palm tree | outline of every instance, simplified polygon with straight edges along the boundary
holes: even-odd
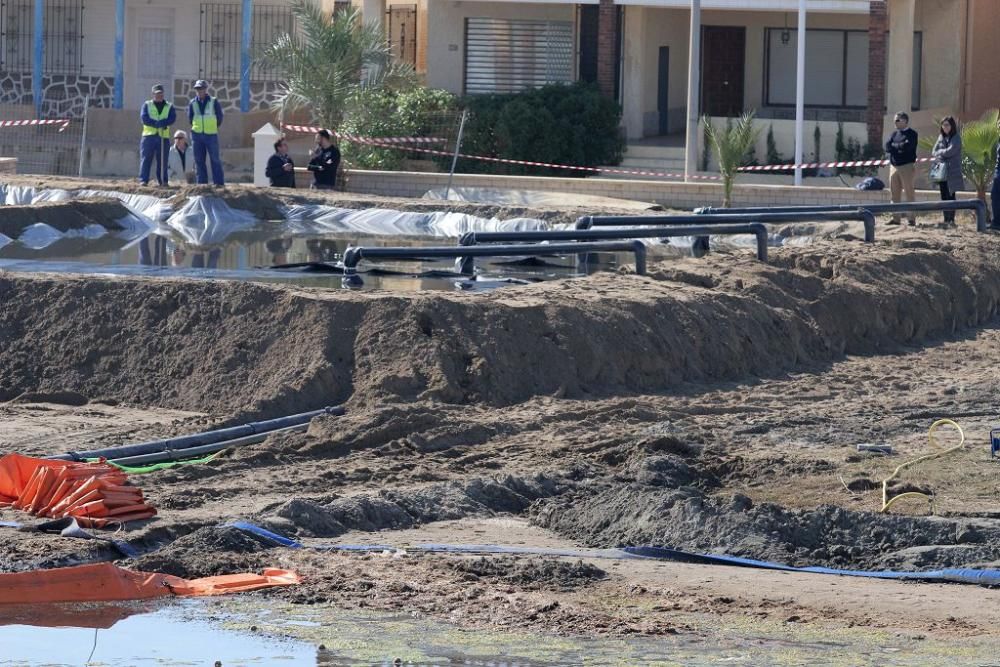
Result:
[[[986,193],[994,177],[996,152],[997,145],[1000,140],[1000,110],[994,109],[985,113],[979,120],[967,122],[962,129],[963,175],[970,180],[976,189],[979,200],[986,201]]]
[[[353,7],[328,16],[314,0],[293,0],[291,10],[297,24],[297,31],[280,35],[260,53],[261,59],[281,72],[284,78],[272,106],[283,114],[308,108],[314,122],[335,130],[345,117],[364,105],[365,94],[386,89],[402,89],[415,84],[415,76],[411,66],[394,60],[381,26],[374,22],[365,23],[359,10]]]
[[[738,169],[742,164],[746,155],[756,143],[760,130],[754,127],[755,113],[752,109],[743,113],[734,123],[728,118],[725,129],[719,130],[713,126],[709,117],[705,116],[702,121],[705,125],[705,133],[716,157],[723,180],[724,192],[723,207],[731,207],[732,190]]]

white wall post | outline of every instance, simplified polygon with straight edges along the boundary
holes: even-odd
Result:
[[[804,128],[805,71],[806,43],[806,0],[799,0],[797,42],[797,67],[796,100],[795,153],[795,170],[794,183],[797,187],[802,185],[803,140]]]
[[[270,123],[267,123],[252,134],[254,142],[253,183],[257,186],[267,186],[271,183],[265,174],[267,161],[274,152],[274,142],[282,136],[281,132]]]
[[[690,183],[692,175],[697,171],[698,128],[699,122],[700,61],[701,48],[700,44],[701,28],[701,0],[691,0],[688,89],[687,100],[687,119],[685,165],[685,181]]]

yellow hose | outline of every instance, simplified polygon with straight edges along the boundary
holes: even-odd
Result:
[[[885,478],[882,483],[882,507],[881,512],[886,512],[898,500],[909,497],[919,497],[927,499],[933,512],[932,496],[918,492],[907,492],[897,495],[890,499],[888,497],[888,483],[896,477],[905,468],[921,462],[937,458],[961,449],[965,442],[964,432],[958,424],[950,419],[941,419],[934,422],[930,427],[928,433],[929,447],[936,447],[935,432],[942,425],[952,425],[958,432],[960,439],[958,444],[947,449],[922,456],[900,464],[889,477]]]

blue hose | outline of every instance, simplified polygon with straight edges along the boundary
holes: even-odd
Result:
[[[428,543],[407,547],[409,551],[431,553],[473,553],[558,556],[562,557],[616,559],[644,558],[710,565],[723,565],[806,573],[914,581],[963,583],[987,586],[1000,586],[1000,569],[944,569],[920,572],[906,571],[878,571],[846,570],[815,566],[797,567],[771,562],[725,555],[709,554],[699,554],[661,547],[644,546],[615,549],[557,549],[494,545],[453,545]],[[311,548],[322,550],[355,551],[394,550],[395,547],[384,545],[333,545],[307,546],[268,530],[246,522],[235,522],[228,525],[264,538],[280,546],[292,548]]]

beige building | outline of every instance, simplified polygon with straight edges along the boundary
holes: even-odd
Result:
[[[550,82],[584,80],[596,81],[622,104],[624,129],[630,144],[677,145],[685,125],[688,69],[690,0],[593,0],[584,3],[553,0],[355,0],[369,17],[391,17],[402,10],[410,12],[416,40],[411,61],[429,85],[458,93],[505,92]],[[1000,73],[1000,60],[994,56],[996,28],[1000,28],[1000,1],[983,0],[808,0],[806,78],[807,155],[812,153],[814,127],[821,128],[821,159],[832,159],[838,129],[861,143],[881,141],[887,112],[910,110],[919,129],[932,126],[932,118],[948,112],[969,118],[1000,102],[994,83]],[[702,28],[700,113],[722,118],[755,108],[763,126],[773,129],[778,151],[790,157],[793,145],[798,0],[702,0]],[[764,150],[763,132],[758,155]]]

